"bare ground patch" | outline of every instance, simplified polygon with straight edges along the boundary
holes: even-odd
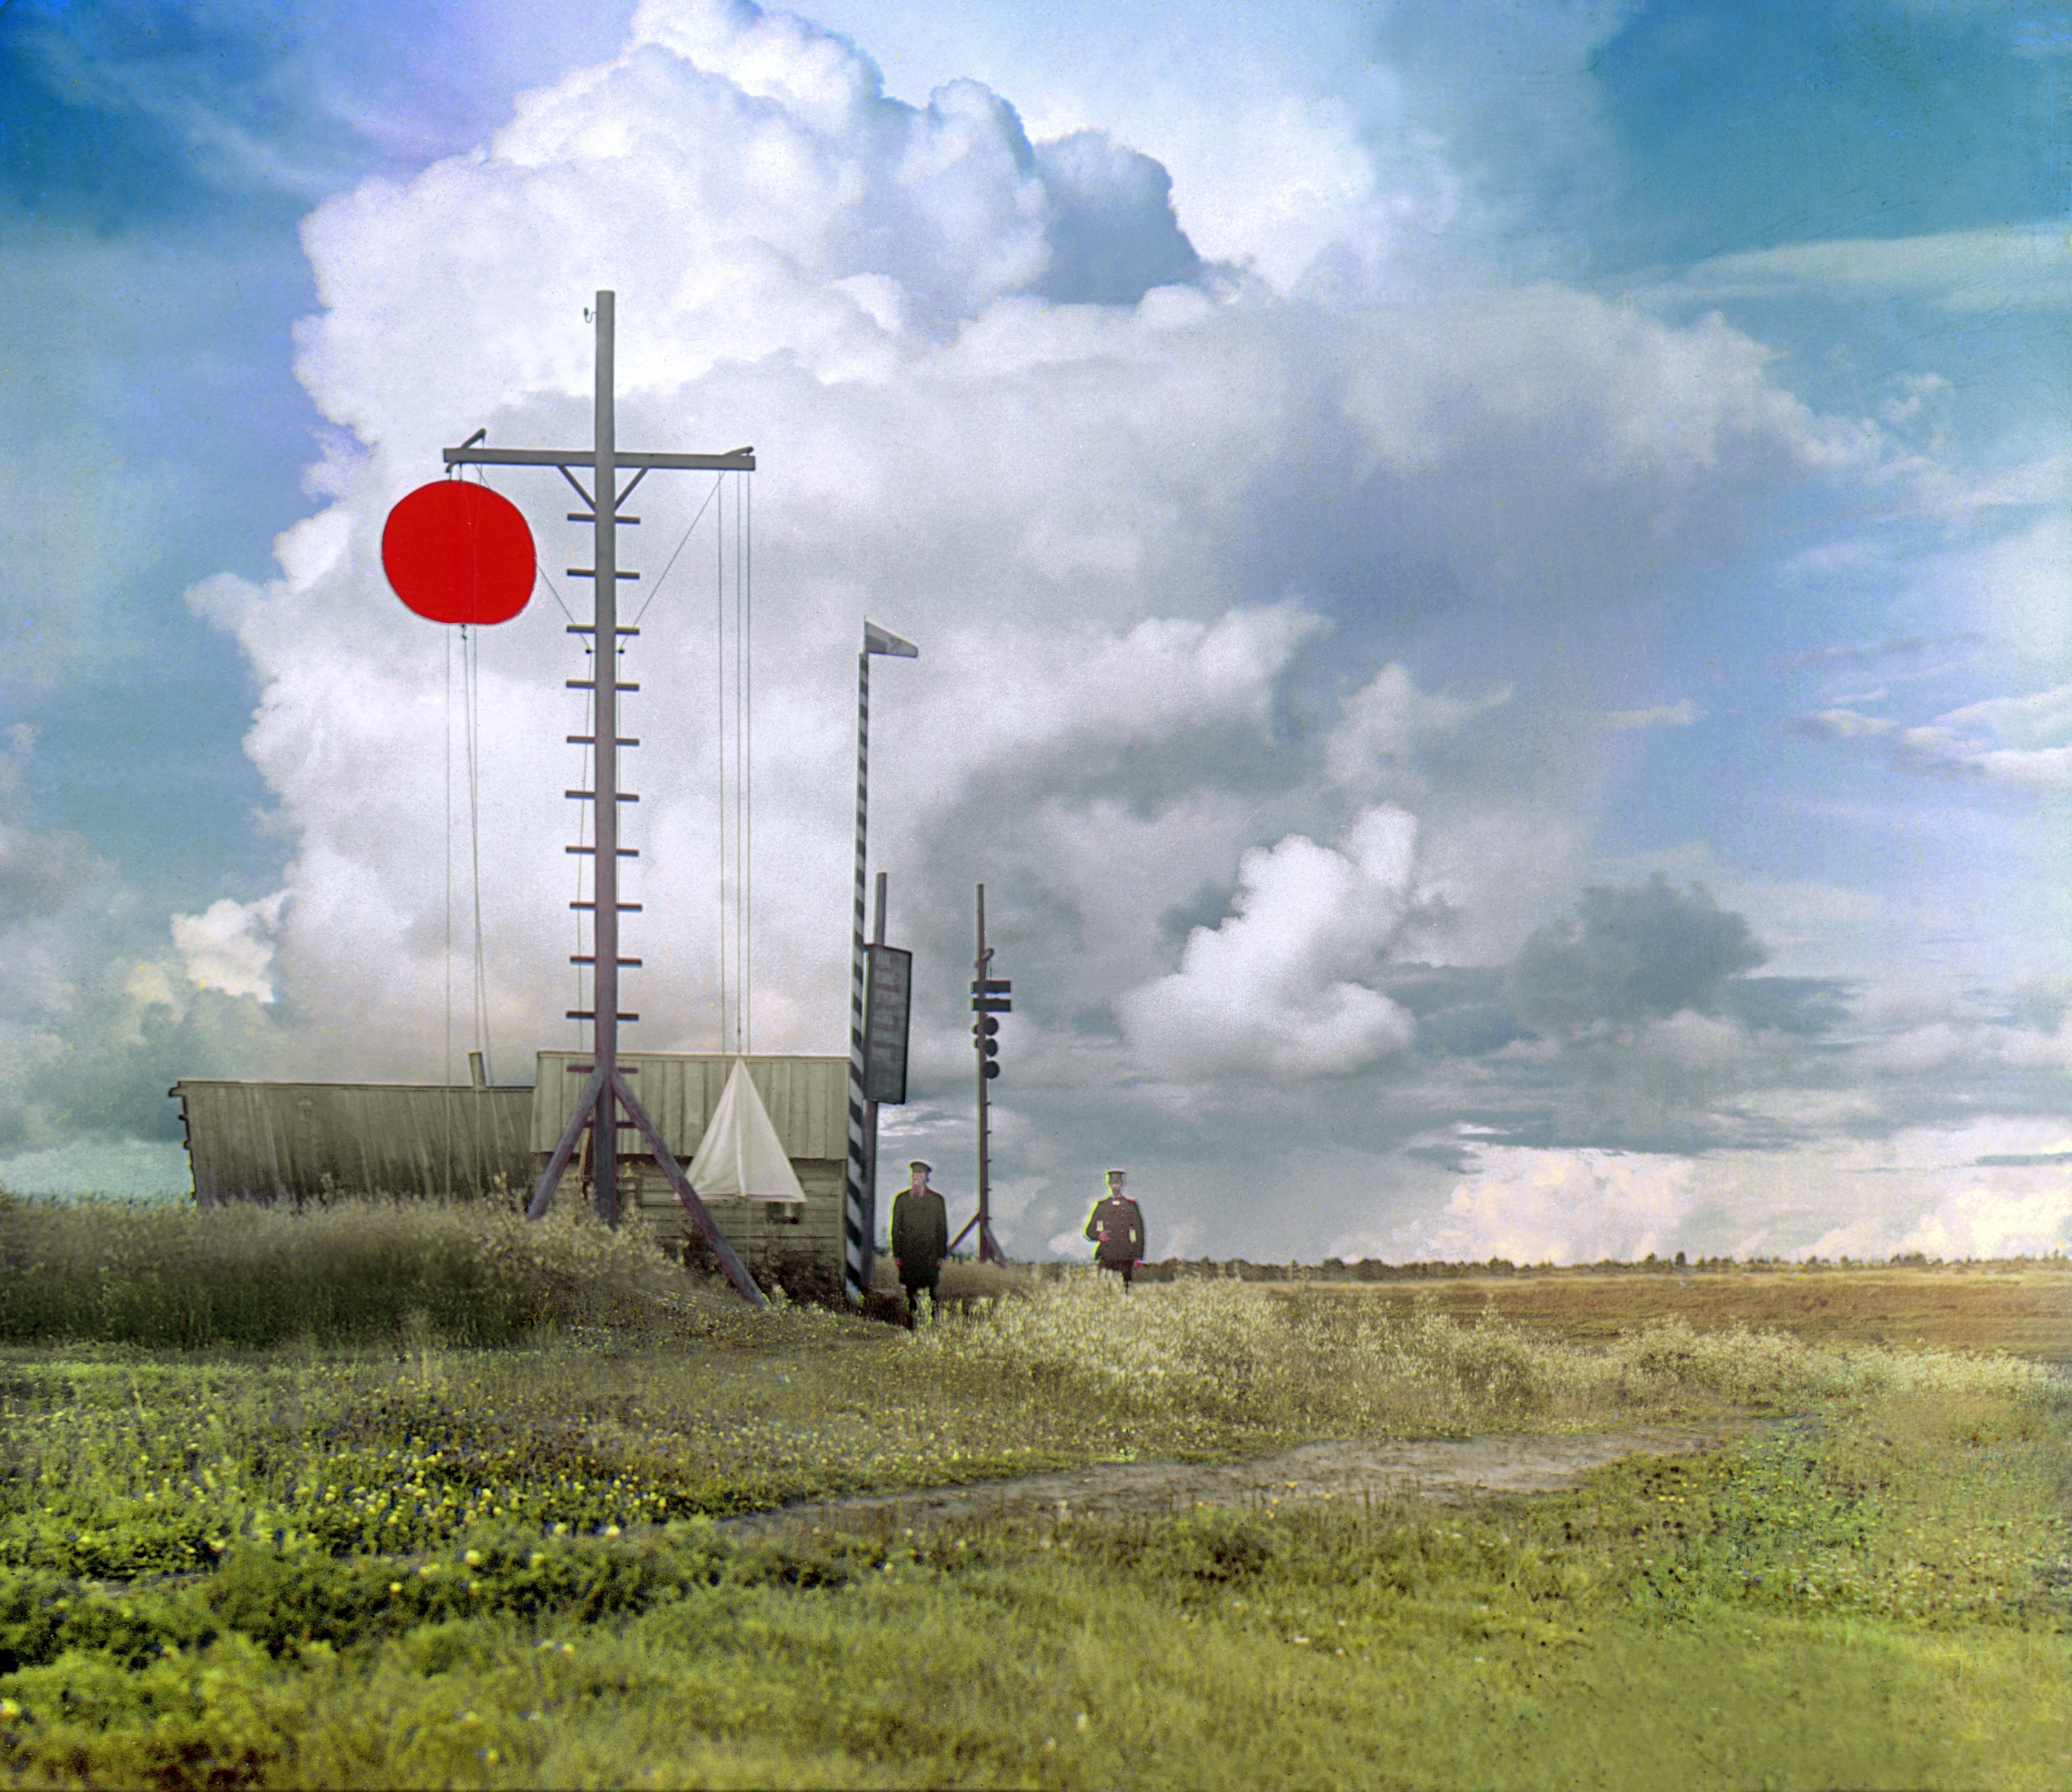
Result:
[[[1247,1509],[1378,1501],[1461,1504],[1484,1496],[1537,1494],[1576,1486],[1589,1472],[1630,1455],[1685,1455],[1734,1442],[1760,1427],[1755,1421],[1700,1427],[1637,1427],[1594,1434],[1563,1436],[1498,1435],[1410,1441],[1334,1441],[1304,1445],[1268,1458],[1231,1465],[1117,1461],[993,1482],[867,1494],[794,1506],[725,1521],[722,1528],[738,1536],[759,1536],[874,1517],[934,1523],[1066,1515],[1161,1516],[1203,1505]]]

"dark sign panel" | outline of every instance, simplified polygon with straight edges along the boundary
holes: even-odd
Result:
[[[868,947],[867,980],[868,998],[865,1035],[864,1093],[865,1100],[887,1105],[906,1103],[911,988],[911,953],[902,949],[874,943]]]

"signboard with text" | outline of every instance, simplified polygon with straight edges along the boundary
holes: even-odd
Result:
[[[867,948],[867,1005],[865,1036],[865,1100],[885,1105],[906,1103],[911,989],[911,952],[898,948],[874,943]]]

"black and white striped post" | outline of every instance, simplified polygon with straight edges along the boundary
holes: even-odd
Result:
[[[873,655],[918,659],[918,647],[866,621],[858,663],[857,769],[854,894],[853,897],[847,1170],[845,1206],[845,1294],[849,1304],[860,1309],[866,1303],[872,1281],[876,1215],[872,1157],[866,1121],[865,1087],[865,994],[867,945],[866,923],[869,710],[870,661]]]

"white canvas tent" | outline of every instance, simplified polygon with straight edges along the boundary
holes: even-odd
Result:
[[[689,1182],[702,1199],[738,1197],[768,1201],[804,1202],[802,1186],[750,1077],[746,1061],[736,1059],[688,1171]]]

